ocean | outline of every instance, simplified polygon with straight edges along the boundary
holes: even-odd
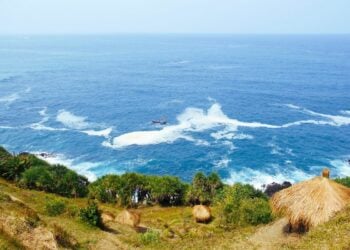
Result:
[[[320,174],[322,168],[330,167],[332,177],[350,175],[350,64],[350,35],[128,35],[49,36],[0,36],[0,144],[15,153],[24,152],[47,153],[46,158],[49,162],[64,164],[93,180],[100,176],[110,173],[136,172],[159,175],[175,175],[189,182],[196,172],[216,172],[228,183],[241,182],[250,183],[257,187],[275,181],[279,182],[286,181],[297,182]],[[167,124],[153,123],[154,119],[163,121]]]

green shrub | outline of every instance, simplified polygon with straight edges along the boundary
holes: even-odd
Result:
[[[67,209],[67,213],[70,217],[74,217],[78,215],[79,213],[79,207],[75,205],[68,205],[66,211]]]
[[[229,187],[225,187],[223,194],[223,198],[219,205],[219,211],[221,211],[220,220],[222,226],[234,226],[257,225],[263,223],[267,223],[272,220],[272,215],[270,207],[266,195],[261,192],[250,185],[246,184],[246,185],[239,183]]]
[[[160,239],[160,233],[154,230],[146,230],[148,231],[140,235],[140,240],[143,245],[150,245],[159,243]]]
[[[54,181],[52,177],[48,168],[49,167],[43,166],[36,166],[38,167],[33,167],[28,169],[23,173],[19,183],[20,186],[25,188],[41,190],[43,191],[50,192],[53,190],[53,185]]]
[[[345,177],[343,178],[338,178],[334,179],[335,181],[345,186],[350,188],[350,177]]]
[[[265,199],[259,198],[254,198],[252,199],[246,199],[242,200],[239,210],[240,216],[240,223],[243,224],[256,225],[261,224],[265,224],[271,221],[272,220],[272,216],[271,211],[269,204]]]
[[[66,207],[65,202],[59,199],[54,199],[46,202],[46,207],[45,205],[46,211],[46,213],[50,216],[56,216],[61,214],[65,212]]]
[[[98,207],[97,203],[93,202],[94,201],[89,201],[88,204],[89,205],[85,208],[80,209],[80,211],[79,215],[82,221],[92,226],[100,227],[104,226],[102,224],[101,213]]]
[[[18,181],[21,175],[24,171],[30,167],[29,163],[25,158],[17,156],[9,156],[11,157],[6,157],[0,161],[0,176],[8,180],[14,181]]]

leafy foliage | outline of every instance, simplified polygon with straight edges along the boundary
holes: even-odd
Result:
[[[0,176],[8,180],[14,181],[18,182],[21,187],[40,190],[42,191],[54,193],[67,197],[83,197],[87,195],[88,191],[87,187],[89,183],[85,177],[79,175],[75,172],[61,165],[52,165],[38,158],[34,155],[27,153],[22,153],[18,155],[12,155],[5,150],[4,148],[0,147]]]
[[[65,202],[59,199],[54,199],[46,202],[46,206],[45,206],[47,214],[50,216],[56,216],[61,214],[65,212],[66,207]]]
[[[160,239],[160,233],[154,230],[148,230],[145,233],[140,235],[140,240],[143,245],[150,245],[159,243]]]
[[[186,191],[187,185],[180,181],[178,177],[165,176],[163,177],[150,177],[151,192],[151,196],[154,201],[159,204],[163,206],[175,205],[179,205],[183,204],[184,196]]]
[[[336,181],[338,183],[350,188],[350,177],[346,177],[342,178],[337,178],[333,180]]]
[[[229,187],[225,187],[223,199],[220,203],[220,211],[222,211],[221,218],[221,222],[223,226],[236,226],[253,225],[257,225],[263,223],[268,223],[272,218],[271,210],[268,201],[267,196],[259,190],[257,190],[253,187],[251,185],[239,183]]]
[[[190,186],[188,191],[186,197],[187,202],[193,205],[198,204],[208,204],[206,205],[213,203],[214,200],[216,195],[221,192],[224,186],[220,178],[216,173],[212,173],[208,176],[205,176],[202,172],[198,172],[194,177],[192,183],[192,185]]]
[[[80,209],[79,218],[80,216],[81,220],[89,225],[98,227],[102,227],[103,226],[101,217],[101,213],[98,207],[97,203],[90,200],[87,207],[85,208]]]

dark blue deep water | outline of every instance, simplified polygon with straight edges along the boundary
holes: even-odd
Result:
[[[188,181],[196,171],[216,171],[228,182],[242,181],[252,183],[257,186],[267,182],[288,180],[297,181],[317,175],[324,166],[330,167],[332,176],[350,175],[350,167],[347,162],[350,156],[350,36],[237,36],[219,35],[215,36],[199,35],[117,35],[113,36],[34,36],[0,37],[0,143],[12,151],[47,152],[51,154],[48,160],[52,162],[61,162],[93,179],[104,174],[131,171],[151,174],[176,175]],[[167,125],[152,124],[153,119],[167,119]]]

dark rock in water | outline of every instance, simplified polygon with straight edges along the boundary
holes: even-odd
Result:
[[[289,183],[291,182],[285,181],[281,184],[274,182],[267,185],[265,186],[264,184],[265,191],[264,189],[264,193],[270,197],[277,192],[286,188],[290,187],[293,184]]]
[[[46,158],[53,157],[54,155],[54,154],[44,152],[40,153],[34,154],[39,157]]]
[[[22,152],[18,154],[21,156],[27,156],[31,154],[28,152]]]

